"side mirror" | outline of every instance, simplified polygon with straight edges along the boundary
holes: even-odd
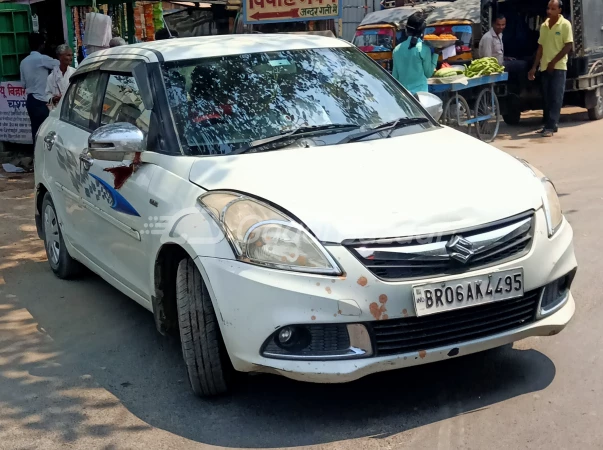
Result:
[[[99,127],[90,136],[88,140],[88,153],[92,159],[110,161],[123,161],[127,159],[133,159],[135,153],[145,151],[146,145],[146,141],[143,132],[132,124],[124,122],[120,122]]]
[[[438,121],[442,115],[443,111],[443,104],[441,99],[435,95],[427,92],[417,92],[416,96],[420,103],[435,120]]]

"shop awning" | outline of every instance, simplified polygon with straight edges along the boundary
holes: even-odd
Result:
[[[415,6],[406,6],[376,11],[367,15],[359,26],[383,23],[399,24],[403,25],[408,17],[426,7],[435,7],[435,10],[428,15],[427,23],[431,22],[447,20],[470,20],[476,23],[480,23],[480,0],[459,0],[455,1],[441,1],[430,3],[418,4]]]

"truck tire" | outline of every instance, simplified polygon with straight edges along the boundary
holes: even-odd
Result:
[[[603,119],[603,90],[601,87],[597,87],[595,94],[596,100],[596,105],[592,108],[588,109],[588,116],[590,120],[599,120]]]
[[[191,387],[195,394],[201,397],[210,397],[228,392],[234,370],[228,357],[219,328],[218,323],[210,296],[200,273],[192,259],[186,258],[181,261],[178,266],[176,282],[176,291],[179,325],[183,357],[186,364]]]
[[[44,238],[45,249],[50,267],[57,277],[63,279],[70,279],[79,273],[81,269],[79,263],[72,258],[66,248],[56,210],[50,194],[47,192],[43,198],[42,207],[40,212],[42,220],[42,230]]]
[[[502,115],[504,122],[508,125],[517,125],[520,123],[521,115],[521,111],[519,110],[513,110],[511,111],[506,112],[508,113]]]

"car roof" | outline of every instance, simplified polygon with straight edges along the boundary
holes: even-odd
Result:
[[[184,38],[178,38],[121,46],[95,52],[82,61],[82,66],[109,58],[127,59],[139,57],[145,59],[149,62],[174,61],[231,55],[289,50],[299,50],[315,48],[351,47],[351,44],[343,40],[329,37],[313,35],[281,34],[234,34]]]

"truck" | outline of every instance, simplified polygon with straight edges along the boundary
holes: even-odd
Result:
[[[546,20],[546,12],[548,0],[481,0],[481,19],[482,33],[488,32],[494,17],[499,14],[506,15],[507,27],[503,35],[505,56],[514,58],[519,62],[514,64],[516,71],[510,71],[508,83],[504,87],[504,92],[499,92],[502,113],[505,123],[513,125],[519,123],[522,111],[542,109],[542,98],[538,79],[534,82],[527,81],[527,73],[531,67],[537,50],[540,25]],[[571,21],[574,37],[573,49],[569,56],[566,90],[563,105],[587,108],[589,120],[599,120],[603,118],[603,0],[564,0],[562,9],[564,17]]]

